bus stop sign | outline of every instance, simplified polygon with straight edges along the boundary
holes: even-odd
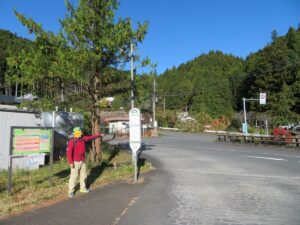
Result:
[[[132,108],[129,113],[129,118],[130,136],[130,147],[135,155],[136,151],[137,152],[141,145],[141,119],[140,110],[137,108]]]

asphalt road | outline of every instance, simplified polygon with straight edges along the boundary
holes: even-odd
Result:
[[[214,141],[216,136],[201,134],[170,133],[158,138],[144,138],[143,152],[140,156],[142,161],[146,158],[152,162],[156,168],[153,172],[141,177],[142,182],[138,184],[132,184],[123,182],[110,185],[94,190],[90,193],[47,207],[1,221],[0,224],[47,225],[95,224],[100,225],[183,225],[296,225],[300,225],[300,151],[273,146],[266,147],[253,145],[223,143]]]

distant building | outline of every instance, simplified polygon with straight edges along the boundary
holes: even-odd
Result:
[[[1,126],[0,133],[0,169],[7,169],[9,160],[10,140],[11,136],[10,135],[11,130],[11,126],[20,126],[35,127],[39,127],[40,122],[39,113],[37,112],[30,111],[18,109],[12,109],[10,105],[2,105],[0,109],[0,128]],[[19,168],[27,168],[27,158],[23,157],[24,158],[18,158],[14,159],[13,166]]]
[[[21,100],[17,98],[16,98],[13,96],[0,95],[0,104],[3,105],[16,105],[21,103]]]
[[[101,120],[101,127],[102,131],[101,132],[108,134],[118,133],[119,135],[128,133],[129,125],[129,113],[122,110],[119,111],[106,112],[102,112],[100,116]]]

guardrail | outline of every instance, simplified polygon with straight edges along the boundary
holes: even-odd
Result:
[[[293,147],[300,148],[300,137],[296,136],[292,137],[279,136],[267,135],[247,135],[227,134],[217,134],[218,138],[218,141],[233,142],[243,143],[262,144],[279,145],[283,145],[289,147]]]
[[[159,127],[159,129],[164,130],[176,131],[180,131],[180,129],[179,128],[175,128],[163,127]]]

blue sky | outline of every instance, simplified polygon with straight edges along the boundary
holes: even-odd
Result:
[[[198,56],[211,50],[221,50],[222,52],[245,58],[249,53],[254,52],[264,47],[271,39],[271,32],[275,29],[280,35],[285,35],[289,27],[297,28],[300,22],[300,0],[120,0],[121,5],[116,15],[123,17],[131,17],[134,23],[139,22],[149,21],[149,26],[148,33],[143,44],[139,46],[138,53],[144,57],[149,56],[153,63],[157,63],[157,71],[159,75],[168,68],[182,64]],[[13,8],[42,24],[44,28],[55,32],[59,30],[59,24],[58,19],[63,18],[66,12],[64,4],[64,0],[0,0],[0,28],[8,30],[22,37],[30,38],[26,30],[16,18],[13,12]]]

